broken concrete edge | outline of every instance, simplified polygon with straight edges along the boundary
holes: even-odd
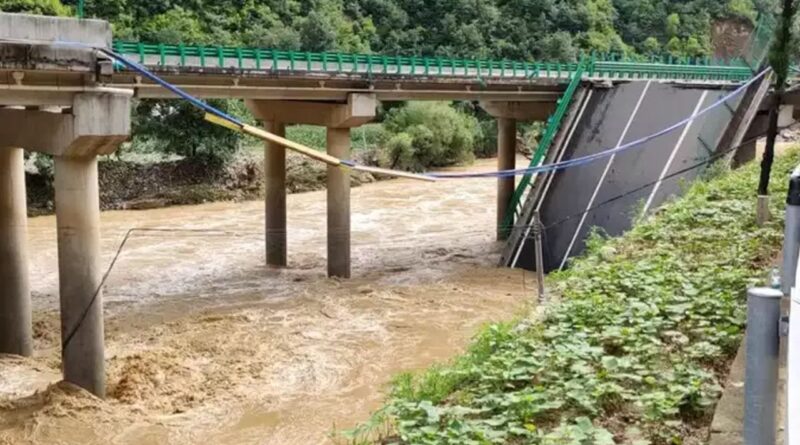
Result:
[[[0,109],[0,120],[7,124],[0,128],[0,145],[5,146],[23,147],[28,150],[46,153],[56,156],[83,157],[112,154],[121,143],[128,139],[131,125],[130,112],[130,100],[133,92],[121,90],[121,91],[75,94],[68,113],[55,113],[48,111],[11,109],[11,108]]]
[[[75,43],[97,47],[110,48],[112,43],[112,30],[109,22],[103,20],[45,16],[37,15],[0,12],[0,39],[23,41],[29,41],[33,43],[56,42],[69,43]]]

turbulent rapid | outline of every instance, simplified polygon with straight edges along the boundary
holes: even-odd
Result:
[[[197,442],[235,444],[304,444],[334,442],[333,434],[362,422],[383,402],[389,380],[399,372],[421,369],[456,355],[483,323],[511,318],[522,310],[535,291],[533,279],[521,272],[495,268],[499,246],[494,240],[496,182],[490,179],[429,184],[403,180],[385,181],[352,189],[353,280],[325,279],[325,192],[316,192],[288,196],[289,266],[285,271],[264,268],[263,202],[219,203],[152,210],[105,212],[101,218],[103,265],[111,261],[123,237],[133,228],[131,234],[104,286],[108,398],[102,401],[60,382],[57,258],[54,217],[38,217],[28,221],[36,343],[34,358],[0,357],[0,443],[73,444],[188,444]],[[491,160],[469,168],[491,169]]]

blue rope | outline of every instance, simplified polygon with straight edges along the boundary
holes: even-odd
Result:
[[[239,126],[246,125],[242,121],[226,113],[191,95],[154,74],[139,64],[124,57],[111,50],[104,48],[96,48],[96,49],[136,72],[141,74],[150,80],[160,85],[176,95],[188,101],[193,105],[209,113],[226,120]]]

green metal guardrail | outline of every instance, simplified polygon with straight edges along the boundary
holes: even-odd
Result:
[[[167,66],[175,63],[181,67],[219,68],[224,67],[275,71],[280,69],[345,73],[365,72],[369,74],[393,74],[439,76],[471,76],[495,78],[572,78],[578,67],[578,63],[532,62],[463,59],[435,57],[394,56],[329,52],[322,53],[287,51],[268,49],[215,46],[170,45],[120,41],[113,41],[113,48],[117,53],[137,57],[139,63],[145,64],[154,56],[158,57],[157,66]],[[739,60],[722,61],[705,58],[675,58],[667,56],[640,61],[628,60],[614,54],[593,55],[585,73],[590,77],[613,78],[655,78],[697,80],[740,81],[749,78],[751,70]]]
[[[561,126],[561,124],[570,106],[572,99],[580,84],[587,65],[591,68],[591,62],[586,63],[583,59],[578,65],[576,70],[573,74],[572,78],[561,98],[558,100],[556,109],[547,122],[546,128],[532,157],[529,166],[532,167],[538,166],[543,160],[554,140]],[[520,213],[522,205],[522,201],[528,188],[532,185],[533,175],[527,173],[521,179],[512,196],[505,216],[502,225],[503,230],[509,234],[516,218]]]

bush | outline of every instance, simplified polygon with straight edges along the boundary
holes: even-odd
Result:
[[[440,167],[470,161],[474,158],[473,152],[479,128],[477,119],[455,109],[445,102],[411,102],[404,107],[391,110],[383,124],[390,136],[386,145],[389,167],[418,171],[431,167]]]

